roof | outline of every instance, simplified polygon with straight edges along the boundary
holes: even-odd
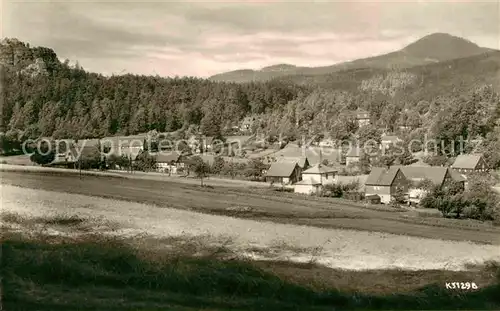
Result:
[[[340,155],[337,149],[308,146],[309,147],[300,147],[294,144],[289,143],[286,147],[269,155],[269,156],[277,159],[284,158],[290,161],[297,161],[300,167],[303,164],[299,160],[306,157],[310,165],[313,165],[320,162],[320,159],[325,160],[325,159],[331,162],[338,162],[340,158]],[[320,157],[320,149],[322,152]]]
[[[482,155],[476,154],[460,154],[455,160],[455,161],[452,166],[453,168],[466,169],[475,169],[477,166],[479,162],[482,157]]]
[[[399,137],[394,135],[385,135],[381,137],[381,141],[387,142],[385,141],[392,142],[396,142],[400,141]]]
[[[333,168],[318,163],[312,167],[304,171],[303,174],[324,174],[337,172],[337,170]]]
[[[299,167],[304,168],[306,164],[306,162],[309,164],[307,157],[288,157],[280,156],[278,160],[278,162],[295,162],[297,163]]]
[[[177,162],[181,156],[181,153],[179,152],[173,151],[165,152],[167,151],[163,151],[155,154],[154,155],[156,158],[156,162],[159,163],[166,163]]]
[[[267,173],[268,178],[269,177],[290,177],[298,164],[295,162],[276,162],[272,164]]]
[[[373,168],[372,168],[371,172],[368,177],[365,184],[367,185],[384,186],[391,186],[397,174],[400,170],[400,168],[398,167],[390,167],[389,169],[380,167],[375,167]]]
[[[423,167],[415,166],[398,166],[406,177],[414,181],[420,181],[425,179],[430,180],[433,184],[437,185],[441,185],[444,181],[447,173],[450,173],[451,178],[456,181],[463,181],[463,178],[458,174],[453,172],[445,167],[441,167],[421,166]]]
[[[448,168],[448,169],[450,173],[451,178],[456,182],[465,182],[467,180],[464,176],[453,170]]]

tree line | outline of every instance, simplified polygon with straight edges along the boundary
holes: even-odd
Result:
[[[261,131],[270,137],[282,134],[291,140],[304,136],[320,138],[345,139],[377,137],[383,132],[399,134],[410,139],[422,139],[426,135],[446,142],[446,151],[453,155],[453,148],[449,147],[459,135],[467,139],[481,138],[483,143],[479,151],[485,152],[490,165],[497,168],[500,163],[500,123],[500,97],[493,87],[481,84],[460,85],[459,91],[444,88],[441,94],[430,100],[426,97],[426,89],[418,87],[419,80],[412,74],[401,72],[378,73],[350,83],[356,83],[356,88],[339,88],[319,87],[313,83],[299,85],[286,79],[242,84],[217,82],[192,77],[170,78],[129,74],[109,77],[86,71],[79,65],[70,66],[68,61],[60,62],[54,52],[47,48],[33,48],[19,41],[8,41],[1,46],[4,62],[2,66],[2,114],[0,119],[1,147],[4,153],[19,149],[21,142],[29,138],[44,137],[81,139],[142,133],[154,130],[160,132],[187,131],[192,125],[208,136],[223,136],[247,115],[259,115],[259,120],[250,131]],[[372,126],[359,128],[354,117],[341,116],[342,112],[363,109],[370,113]],[[45,64],[42,75],[24,74],[19,70],[39,59]],[[468,148],[473,149],[473,144],[469,143]]]

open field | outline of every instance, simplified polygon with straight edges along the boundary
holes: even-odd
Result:
[[[191,200],[196,194],[185,195],[183,200],[168,200],[162,208],[146,204],[120,201],[66,193],[23,188],[2,184],[2,208],[5,213],[24,215],[31,217],[42,217],[61,214],[77,217],[97,217],[116,224],[110,232],[114,235],[133,237],[139,235],[146,235],[158,238],[192,236],[211,244],[224,246],[239,254],[259,259],[286,260],[305,262],[313,260],[330,267],[338,267],[348,269],[378,269],[393,268],[416,269],[462,269],[467,263],[479,263],[489,260],[500,260],[499,245],[479,245],[467,242],[435,240],[373,232],[319,228],[250,220],[216,215],[210,215],[184,210],[169,208],[169,204],[179,204],[183,202],[183,209],[188,209],[191,204],[201,204]],[[46,182],[53,176],[44,176]],[[115,178],[113,185],[122,180]],[[217,204],[212,198],[209,204]],[[132,188],[127,188],[127,192],[133,192]],[[218,204],[228,204],[220,200]]]
[[[465,242],[452,242],[346,230],[333,230],[253,221],[152,206],[144,204],[2,185],[2,247],[3,305],[8,310],[273,310],[328,310],[337,309],[360,310],[406,310],[413,309],[498,310],[500,303],[498,296],[500,269],[494,261],[481,265],[482,260],[498,260],[497,246],[477,245]],[[474,282],[478,289],[457,291],[445,289],[445,282]]]
[[[225,259],[215,253],[196,256],[170,249],[146,249],[131,245],[122,240],[95,236],[68,238],[40,235],[31,238],[14,234],[4,234],[2,238],[3,248],[2,283],[2,303],[6,310],[100,310],[104,311],[139,310],[228,310],[390,310],[498,310],[500,306],[499,292],[500,270],[495,263],[466,272],[458,272],[435,270],[407,271],[396,270],[350,271],[326,268],[312,264],[304,265],[284,262],[252,261],[237,258]],[[446,290],[444,284],[451,280],[458,282],[473,282],[478,285],[478,289],[462,291]],[[50,218],[44,222],[53,222]]]
[[[448,241],[372,232],[293,225],[296,216],[307,215],[349,221],[366,213],[372,216],[400,218],[399,214],[340,205],[328,209],[321,200],[310,202],[309,206],[294,205],[286,195],[270,198],[265,194],[258,202],[257,189],[248,192],[232,189],[209,189],[174,183],[161,183],[104,176],[86,176],[80,180],[74,176],[2,172],[1,197],[3,304],[7,310],[242,310],[408,310],[412,309],[439,310],[498,310],[500,306],[498,295],[500,276],[498,245],[481,245],[463,241]],[[202,197],[209,212],[223,212],[222,207],[246,203],[257,208],[268,203],[268,219],[275,221],[278,215],[290,223],[284,224],[200,213],[182,209],[202,210]],[[445,288],[445,282],[474,282],[478,288],[474,290],[450,290]],[[137,194],[134,189],[144,191],[154,198],[149,204],[130,202]],[[99,192],[105,198],[74,193],[91,192],[98,188],[111,189],[109,193]],[[449,233],[450,228],[426,225]],[[456,231],[482,235],[480,231],[462,230]],[[239,217],[263,218],[257,214]],[[123,196],[127,201],[112,199]],[[52,188],[57,191],[47,191],[40,188]],[[411,229],[415,224],[404,224]]]
[[[277,223],[295,224],[328,228],[373,231],[445,240],[468,241],[490,244],[500,244],[500,228],[487,223],[454,220],[431,217],[419,217],[411,212],[396,212],[363,208],[358,205],[323,198],[312,200],[307,197],[277,194],[266,189],[241,189],[217,187],[210,188],[172,182],[108,177],[86,176],[81,179],[65,174],[54,175],[50,174],[9,172],[3,171],[2,176],[2,184],[29,188],[71,193],[144,203],[156,206],[188,210],[220,215],[228,215],[247,219],[271,221]],[[151,209],[156,213],[161,209]]]

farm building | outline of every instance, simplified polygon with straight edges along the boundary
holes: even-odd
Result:
[[[487,172],[489,169],[486,162],[481,154],[462,154],[457,157],[451,167],[458,172],[466,174],[470,173],[481,172]]]
[[[444,187],[448,184],[453,181],[461,183],[463,189],[465,186],[465,179],[461,175],[446,167],[433,167],[403,166],[399,167],[409,182],[408,195],[408,202],[418,204],[426,193],[426,190],[421,187],[420,183],[427,180],[435,186]]]
[[[298,164],[293,161],[288,162],[277,162],[273,163],[267,172],[266,177],[266,181],[268,182],[280,184],[294,184],[301,180],[301,170]]]
[[[384,168],[380,167],[374,167],[368,177],[365,184],[365,196],[378,195],[381,199],[381,203],[390,203],[393,198],[394,198],[395,194],[401,191],[406,195],[408,191],[408,182],[405,176],[402,171],[399,167]]]

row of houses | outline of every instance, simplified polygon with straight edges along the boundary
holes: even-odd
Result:
[[[426,193],[422,182],[427,181],[438,187],[444,188],[454,182],[466,188],[467,174],[477,172],[487,172],[486,163],[481,155],[460,155],[452,167],[439,167],[412,165],[408,166],[393,166],[388,168],[374,167],[368,176],[358,176],[357,181],[361,184],[358,190],[364,192],[365,198],[383,203],[390,203],[396,194],[403,193],[409,204],[418,204]],[[266,180],[272,184],[279,184],[285,186],[294,187],[294,192],[298,193],[309,194],[319,193],[324,185],[353,182],[355,178],[350,177],[345,180],[345,176],[338,176],[338,169],[318,163],[310,168],[307,159],[301,159],[300,163],[291,159],[283,159],[272,164],[267,173]]]

